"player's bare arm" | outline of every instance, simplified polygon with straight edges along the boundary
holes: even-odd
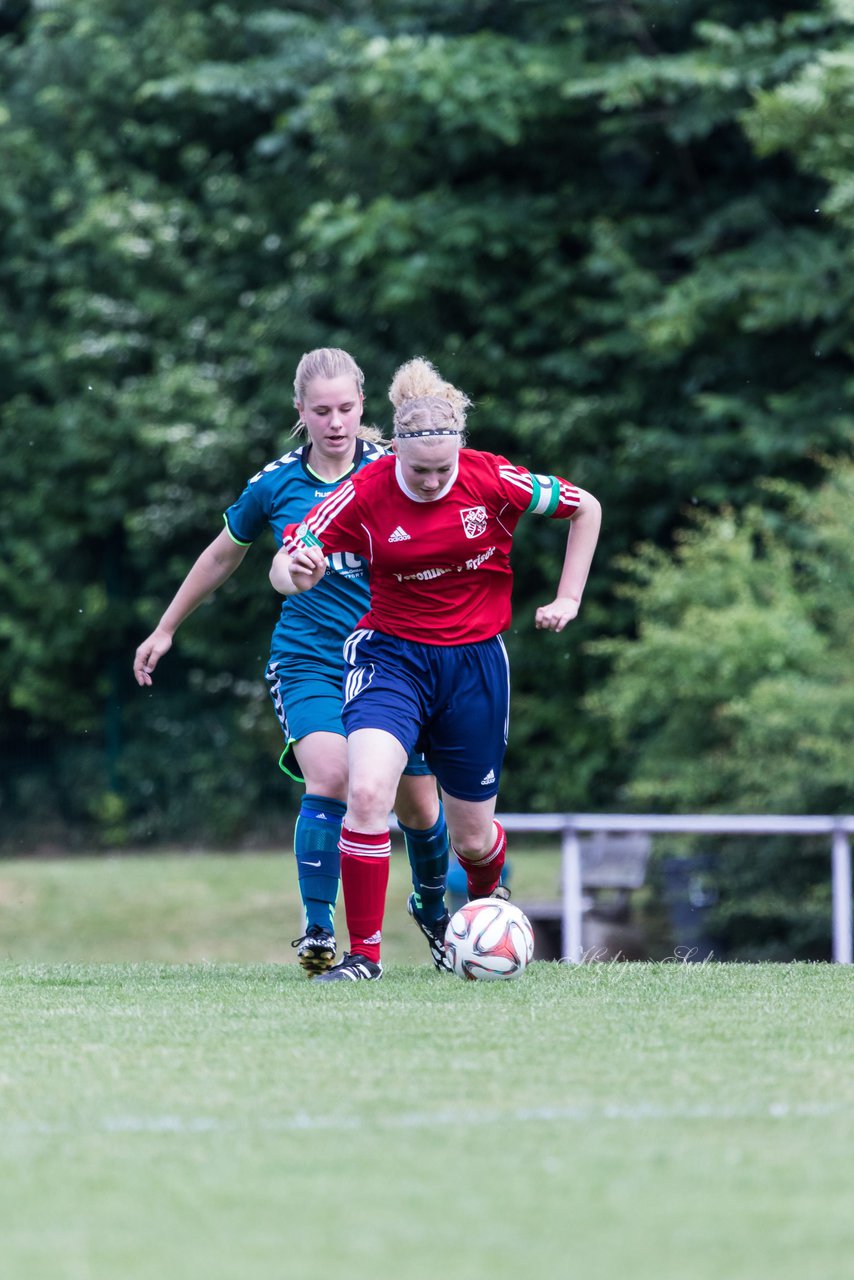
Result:
[[[236,544],[224,529],[204,550],[190,570],[160,620],[156,629],[141,643],[136,652],[133,667],[134,675],[139,685],[145,688],[152,685],[152,674],[159,661],[171,648],[175,632],[187,617],[231,576],[244,559],[249,548]]]
[[[601,505],[593,495],[583,490],[579,490],[579,504],[570,522],[563,568],[555,599],[550,603],[539,608],[535,615],[535,627],[560,633],[569,622],[577,616],[599,535],[601,524]]]

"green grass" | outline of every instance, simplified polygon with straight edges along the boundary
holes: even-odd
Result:
[[[219,961],[246,963],[292,963],[295,955],[289,943],[304,931],[292,855],[198,855],[104,856],[54,860],[0,859],[0,960],[89,962],[150,961],[171,963]],[[420,964],[427,954],[426,944],[406,914],[406,900],[411,887],[405,854],[395,846],[384,927],[384,956],[394,962]],[[558,895],[559,860],[556,851],[547,845],[540,851],[524,848],[512,857],[514,895],[522,898]],[[337,927],[345,943],[343,906],[339,905]]]
[[[469,984],[435,974],[414,938],[414,962],[392,959],[383,983],[328,987],[307,982],[294,964],[128,961],[130,921],[151,951],[217,955],[223,889],[234,895],[227,947],[248,930],[261,949],[280,946],[283,919],[261,928],[289,887],[274,859],[124,860],[1,865],[3,953],[14,957],[0,964],[0,1271],[4,1280],[267,1280],[337,1275],[357,1280],[516,1280],[520,1276],[610,1280],[848,1280],[854,1244],[852,1145],[854,1134],[852,970],[828,965],[535,964],[515,983]],[[85,923],[90,961],[62,961]],[[17,909],[40,934],[24,941],[9,925]],[[60,943],[47,934],[65,916]]]

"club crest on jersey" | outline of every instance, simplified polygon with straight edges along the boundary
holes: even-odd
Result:
[[[481,536],[486,532],[487,524],[487,512],[485,506],[479,506],[461,510],[460,514],[466,536],[471,539]]]

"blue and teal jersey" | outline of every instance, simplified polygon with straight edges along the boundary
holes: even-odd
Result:
[[[326,666],[335,674],[343,671],[343,643],[370,606],[368,566],[364,558],[343,551],[329,556],[326,577],[310,591],[285,598],[271,641],[270,661],[305,662]],[[250,479],[241,495],[223,514],[229,536],[240,546],[250,546],[268,529],[272,531],[275,551],[281,546],[284,526],[301,521],[308,511],[337,488],[342,481],[386,453],[383,447],[358,438],[352,467],[336,481],[321,480],[309,469],[309,445],[302,445],[270,463]]]

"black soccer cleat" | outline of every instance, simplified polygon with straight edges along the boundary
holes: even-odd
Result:
[[[505,901],[509,900],[511,896],[510,889],[505,885],[499,883],[490,893],[482,896],[484,898],[490,898]],[[469,901],[476,900],[469,896]]]
[[[334,935],[328,930],[319,925],[313,925],[308,928],[305,935],[293,941],[291,945],[297,949],[297,958],[299,963],[309,976],[314,976],[329,970],[334,963],[336,952],[336,941]]]
[[[356,953],[345,953],[340,963],[324,972],[318,974],[313,981],[317,982],[376,980],[381,979],[383,974],[382,965]]]
[[[453,968],[445,953],[445,935],[450,918],[447,910],[437,921],[426,921],[419,915],[415,903],[415,895],[411,894],[406,905],[408,912],[428,942],[432,959],[436,970],[442,972],[453,972]]]

